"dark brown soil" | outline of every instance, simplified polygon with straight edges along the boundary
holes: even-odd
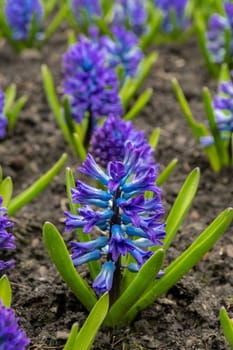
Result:
[[[197,119],[204,120],[204,115],[201,94],[202,86],[207,85],[214,92],[217,84],[208,74],[201,57],[195,40],[191,38],[188,42],[178,45],[172,44],[159,47],[159,58],[145,84],[154,90],[153,98],[135,122],[136,127],[145,129],[149,136],[154,127],[161,127],[161,135],[156,157],[162,168],[172,159],[176,157],[180,160],[176,170],[165,186],[163,199],[167,213],[171,206],[184,180],[192,169],[199,166],[202,174],[200,186],[191,210],[167,255],[166,264],[178,256],[219,213],[227,207],[233,205],[233,188],[232,169],[225,169],[218,176],[212,172],[201,148],[195,141],[188,127],[172,91],[170,79],[175,76],[181,84]],[[193,270],[166,294],[150,307],[139,315],[132,325],[111,331],[103,328],[98,334],[93,349],[137,350],[142,349],[177,350],[221,350],[229,348],[220,329],[218,314],[221,305],[227,306],[229,312],[233,311],[232,299],[233,291],[233,242],[231,226],[221,239]],[[8,273],[13,289],[13,306],[21,320],[21,324],[31,339],[30,349],[62,349],[72,324],[77,320],[81,325],[87,317],[87,312],[69,291],[54,268],[46,252],[42,239],[42,226],[45,220],[53,222],[63,233],[64,229],[62,222],[63,212],[66,205],[65,179],[64,170],[44,192],[14,216],[14,233],[17,239],[16,268]],[[66,165],[76,169],[78,162],[66,145],[46,102],[41,79],[40,67],[43,62],[50,67],[57,83],[57,92],[61,93],[61,57],[66,48],[67,32],[60,30],[40,53],[32,51],[25,52],[19,57],[3,42],[0,47],[0,83],[4,89],[11,83],[16,83],[18,90],[18,96],[28,95],[28,102],[18,121],[14,133],[0,144],[1,163],[5,176],[12,176],[16,194],[20,192],[51,167],[64,151],[68,152],[69,158]],[[72,237],[64,233],[67,242]]]

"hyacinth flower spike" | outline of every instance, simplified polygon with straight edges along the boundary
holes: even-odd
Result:
[[[47,27],[45,31],[43,31],[43,24],[48,15],[52,12],[55,4],[54,2],[46,2],[45,4],[39,0],[5,0],[0,5],[0,29],[9,44],[18,52],[20,52],[24,49],[33,47],[40,48],[49,38],[55,31],[66,15],[67,9],[67,4],[64,4]]]
[[[133,174],[137,158],[132,150],[133,145],[129,143],[127,147],[129,151],[123,162],[116,161],[110,163],[105,173],[95,162],[93,157],[89,155],[80,170],[102,184],[101,190],[78,181],[75,185],[71,170],[67,168],[67,190],[71,211],[66,213],[66,227],[68,231],[77,230],[79,240],[71,243],[72,254],[70,255],[60,234],[54,226],[48,222],[44,224],[43,235],[45,244],[50,256],[62,277],[81,303],[89,310],[93,307],[99,294],[109,291],[110,295],[110,308],[104,324],[111,327],[124,323],[130,323],[139,311],[145,308],[166,292],[199,261],[228,227],[233,217],[233,210],[229,208],[222,212],[179,257],[166,267],[163,274],[161,270],[165,250],[167,251],[189,210],[197,190],[199,179],[199,169],[194,169],[184,183],[166,220],[166,236],[164,230],[164,223],[159,223],[162,211],[161,198],[161,192],[154,183],[156,172],[149,167],[146,173],[139,175]],[[93,281],[92,286],[95,291],[96,297],[85,280],[79,274],[74,266],[87,263]],[[147,199],[145,195],[148,189],[155,194],[153,198]],[[90,236],[91,231],[95,231],[95,239]]]
[[[87,33],[89,28],[93,23],[98,16],[99,19],[102,15],[102,11],[101,4],[100,0],[91,0],[93,1],[85,0],[70,0],[70,6],[72,18],[70,18],[71,20],[71,24],[75,23],[72,19],[73,17],[75,21],[76,22],[74,26],[74,28],[77,24],[79,28],[80,27]]]
[[[173,83],[173,87],[178,100],[179,101],[184,114],[198,142],[202,145],[204,150],[207,155],[211,165],[214,171],[219,172],[224,167],[233,165],[232,155],[233,123],[232,115],[233,107],[232,109],[233,93],[233,85],[230,79],[230,73],[227,65],[223,65],[221,69],[218,93],[213,99],[207,87],[203,87],[203,101],[207,118],[208,118],[208,129],[205,124],[199,123],[195,120],[190,109],[187,101],[178,83],[174,78]]]
[[[220,71],[220,64],[226,63],[230,65],[232,64],[233,42],[232,36],[233,32],[233,3],[226,1],[219,4],[220,9],[220,13],[215,13],[210,16],[207,27],[205,25],[205,21],[200,12],[196,17],[197,30],[199,45],[206,64],[209,70],[215,78],[218,78]]]
[[[8,229],[12,227],[14,223],[10,221],[8,217],[7,209],[2,206],[3,204],[3,199],[0,195],[0,251],[11,250],[16,248],[14,241],[15,241],[15,237],[10,233],[9,234]],[[14,261],[13,259],[6,261],[2,260],[2,258],[0,258],[0,273],[6,270],[14,267]]]
[[[147,13],[146,9],[147,1],[143,2],[139,0],[117,0],[113,6],[112,13],[112,20],[111,24],[115,26],[124,26],[129,29],[130,29],[139,37],[147,31]]]
[[[4,274],[0,279],[0,348],[6,350],[4,349],[11,350],[25,350],[30,342],[25,333],[19,326],[19,320],[16,316],[14,312],[11,308],[12,292],[10,283],[7,277]]]
[[[2,90],[0,88],[0,139],[3,139],[5,137],[8,121],[4,114],[5,98],[5,96]]]
[[[74,123],[81,124],[85,116],[88,116],[88,126],[84,141],[85,148],[89,143],[91,135],[98,121],[101,117],[105,117],[112,113],[119,115],[122,113],[122,108],[120,99],[118,94],[119,90],[118,80],[114,69],[108,66],[105,61],[105,57],[99,46],[96,42],[89,40],[85,37],[81,36],[76,44],[71,46],[63,58],[63,66],[64,80],[63,84],[64,92],[69,98],[71,115]]]

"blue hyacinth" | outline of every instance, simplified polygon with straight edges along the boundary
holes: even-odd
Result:
[[[98,165],[90,153],[79,170],[86,175],[101,183],[102,189],[97,189],[78,180],[75,189],[72,189],[72,199],[74,204],[81,204],[77,215],[65,212],[67,218],[65,224],[68,231],[79,228],[85,233],[89,233],[96,227],[101,235],[95,240],[88,242],[71,242],[72,252],[72,259],[75,266],[91,261],[100,259],[103,263],[101,271],[92,284],[96,294],[101,294],[112,289],[114,282],[114,276],[121,273],[121,268],[125,267],[134,272],[138,271],[141,267],[153,253],[149,248],[158,245],[162,245],[162,240],[165,236],[164,224],[159,221],[164,211],[161,201],[161,190],[156,186],[157,166],[149,166],[142,173],[142,163],[143,148],[136,148],[130,141],[125,144],[125,155],[123,161],[109,161],[106,173]],[[135,262],[122,266],[121,256],[125,256],[129,253]],[[154,195],[148,200],[145,195],[148,190]]]
[[[125,154],[127,141],[131,141],[134,146],[139,149],[143,149],[143,158],[145,167],[154,164],[154,153],[145,136],[145,132],[141,130],[142,131],[136,131],[132,123],[131,122],[127,122],[118,117],[113,116],[115,115],[110,115],[105,121],[103,125],[96,128],[92,136],[90,144],[90,152],[93,156],[98,164],[106,168],[108,163],[111,161],[123,161]]]
[[[8,228],[12,227],[13,223],[9,220],[6,208],[2,207],[3,201],[2,197],[0,195],[0,252],[2,252],[6,250],[10,250],[15,249],[15,242],[14,244],[15,239],[13,235],[12,234],[8,232]],[[5,261],[1,259],[0,260],[0,272],[13,267],[14,265],[14,260]]]
[[[106,56],[106,60],[108,65],[113,68],[121,65],[124,70],[124,74],[123,81],[127,76],[134,77],[138,72],[139,65],[144,57],[142,50],[140,49],[138,39],[134,33],[125,29],[123,26],[112,26],[112,32],[114,36],[114,40],[107,36],[102,37],[100,42],[102,46]]]
[[[19,321],[17,317],[15,316],[14,311],[10,308],[5,307],[2,303],[0,298],[0,349],[3,350],[25,350],[30,341],[28,340],[24,331],[20,329],[18,322]]]
[[[185,11],[187,3],[187,0],[154,0],[155,6],[161,10],[163,14],[163,20],[162,24],[163,30],[167,33],[171,33],[173,30],[178,29],[182,30],[186,29],[189,23],[189,21],[185,15]],[[171,20],[171,15],[173,11],[175,18],[175,27]]]
[[[79,25],[83,25],[86,21],[91,24],[93,20],[94,17],[96,16],[100,17],[102,13],[101,7],[100,0],[71,0],[71,8],[76,19]]]
[[[107,116],[111,113],[120,114],[122,113],[122,108],[119,96],[119,86],[116,72],[106,64],[105,56],[96,41],[92,41],[81,35],[77,44],[71,46],[63,58],[63,67],[64,79],[63,83],[64,93],[68,95],[70,99],[72,117],[77,123],[81,123],[85,115],[88,113],[92,121],[92,128],[96,125],[97,121],[100,117]]]
[[[6,0],[5,11],[6,20],[12,31],[13,39],[16,40],[27,40],[29,37],[31,24],[34,16],[35,16],[35,21],[37,32],[39,32],[42,23],[43,15],[43,10],[42,3],[38,0]]]
[[[113,9],[113,15],[112,24],[115,26],[124,26],[128,27],[138,36],[140,36],[146,32],[147,28],[147,23],[146,0],[143,1],[139,0],[116,0]]]
[[[208,25],[208,29],[206,34],[207,44],[207,48],[211,59],[214,63],[221,64],[225,59],[226,53],[226,38],[225,34],[226,30],[229,30],[231,35],[230,42],[230,57],[233,53],[233,41],[232,37],[233,33],[233,4],[225,1],[224,6],[225,12],[225,16],[220,15],[218,14],[214,14],[210,17]]]
[[[8,121],[4,114],[5,100],[5,96],[2,90],[0,88],[0,139],[3,139],[5,136],[7,128],[8,122]]]
[[[223,82],[220,84],[218,94],[214,97],[213,104],[215,118],[218,130],[220,134],[222,140],[230,141],[233,131],[233,83],[230,81],[227,82]],[[210,146],[210,145],[214,144],[214,137],[212,136],[201,137],[201,142],[204,147]]]

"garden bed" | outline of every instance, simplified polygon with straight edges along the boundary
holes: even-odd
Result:
[[[148,137],[155,127],[161,127],[161,136],[155,156],[162,169],[174,158],[178,158],[179,162],[175,172],[163,187],[163,200],[167,213],[186,177],[193,168],[201,167],[201,182],[191,210],[168,252],[165,265],[179,255],[218,214],[226,208],[233,205],[233,184],[232,169],[224,169],[219,175],[212,172],[201,148],[196,142],[184,118],[172,91],[171,78],[176,77],[179,81],[197,119],[204,120],[204,114],[201,93],[202,88],[205,84],[215,94],[216,82],[209,76],[194,38],[182,44],[169,44],[156,48],[159,52],[159,58],[144,86],[152,87],[154,92],[150,102],[134,123],[138,129],[145,129]],[[227,349],[227,345],[219,325],[219,309],[223,305],[233,312],[232,300],[233,290],[233,242],[232,225],[214,247],[187,276],[148,309],[140,313],[132,325],[111,331],[102,327],[96,338],[93,349],[136,350],[142,349],[179,350],[189,349],[202,350],[207,349],[216,350]],[[87,316],[87,312],[71,293],[61,279],[50,260],[42,240],[42,224],[47,220],[53,223],[64,233],[63,213],[67,205],[65,186],[65,175],[64,170],[42,194],[21,210],[13,218],[17,249],[15,253],[16,268],[8,273],[13,289],[13,307],[20,318],[22,326],[31,340],[30,349],[62,349],[73,323],[77,321],[82,324]],[[72,155],[50,111],[44,94],[40,70],[41,64],[47,64],[55,77],[58,93],[61,93],[61,58],[67,47],[67,32],[61,28],[41,52],[33,51],[26,51],[19,57],[3,42],[0,48],[0,83],[4,89],[11,83],[16,83],[19,96],[24,94],[29,97],[27,104],[20,116],[14,133],[0,144],[1,164],[5,176],[12,176],[16,194],[23,190],[52,166],[64,151],[70,156],[66,164],[75,170],[80,162]],[[75,235],[64,234],[67,243]],[[86,271],[83,267],[82,275],[86,276]]]

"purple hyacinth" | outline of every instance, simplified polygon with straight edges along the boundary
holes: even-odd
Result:
[[[159,221],[164,211],[161,201],[161,190],[156,186],[155,181],[157,177],[157,166],[147,166],[142,172],[142,158],[144,151],[143,147],[135,147],[132,142],[128,141],[125,146],[125,153],[123,161],[109,161],[106,173],[98,166],[90,153],[79,170],[101,183],[102,189],[97,189],[78,180],[76,184],[76,188],[71,190],[73,203],[83,205],[78,210],[78,216],[65,211],[66,218],[66,230],[82,228],[84,233],[90,233],[96,226],[103,234],[98,238],[89,242],[71,242],[73,263],[76,267],[85,262],[101,259],[104,263],[100,273],[93,283],[93,287],[97,294],[111,290],[115,274],[121,275],[121,257],[130,254],[135,261],[134,265],[124,266],[131,271],[138,271],[141,267],[153,253],[149,248],[158,245],[162,245],[162,241],[165,236],[164,224]],[[149,190],[152,194],[152,199],[147,199],[145,194]]]
[[[24,40],[28,39],[30,32],[30,27],[34,16],[36,16],[36,23],[37,31],[41,30],[40,29],[43,17],[43,8],[40,0],[6,0],[5,13],[6,19],[12,31],[13,36],[14,40]]]
[[[107,66],[104,54],[97,43],[89,40],[81,35],[79,40],[76,44],[71,46],[63,58],[63,67],[64,79],[63,83],[64,93],[70,97],[71,109],[72,116],[77,123],[81,123],[86,113],[88,113],[92,121],[92,127],[95,126],[97,119],[104,116],[107,116],[111,113],[122,114],[122,105],[118,94],[119,92],[119,85],[115,70]]]
[[[136,0],[116,0],[113,9],[113,17],[112,24],[116,26],[124,26],[128,27],[128,23],[131,30],[138,36],[142,35],[147,29],[147,23],[146,25],[147,18],[146,5],[146,1]]]
[[[2,90],[0,88],[0,139],[3,139],[5,136],[8,123],[8,121],[6,117],[4,115],[5,97],[5,96]]]
[[[131,122],[127,122],[118,117],[113,116],[115,115],[110,115],[105,121],[101,127],[96,127],[91,139],[90,146],[90,152],[94,157],[97,163],[106,168],[108,163],[111,161],[123,161],[125,154],[125,149],[127,141],[131,141],[136,148],[142,149],[144,153],[142,158],[144,161],[145,167],[154,163],[154,156],[153,151],[148,142],[145,136],[145,131],[136,131],[132,123]]]
[[[173,30],[178,29],[182,30],[187,28],[189,21],[185,15],[185,9],[187,4],[187,0],[155,0],[155,6],[161,10],[163,14],[163,20],[162,24],[163,30],[167,33],[171,33]],[[176,22],[176,28],[174,28],[171,18],[172,11],[173,11],[175,16]]]
[[[220,64],[224,61],[226,54],[226,39],[225,34],[226,30],[230,30],[231,34],[230,45],[230,54],[232,57],[233,51],[233,42],[232,38],[233,32],[233,4],[225,1],[224,5],[225,13],[225,17],[218,14],[214,14],[210,17],[208,25],[208,29],[206,35],[207,43],[207,47],[211,60],[215,63]]]
[[[25,333],[21,328],[20,330],[19,323],[18,325],[19,320],[15,315],[14,311],[10,308],[8,308],[3,305],[1,299],[0,302],[0,349],[5,350],[24,350],[30,342]]]
[[[219,86],[218,93],[214,98],[213,103],[214,112],[217,126],[219,132],[222,140],[230,140],[231,136],[233,132],[233,83],[230,81],[226,82],[222,82]],[[201,144],[205,147],[209,146],[214,144],[214,136],[206,136],[201,138]],[[231,74],[233,77],[233,72]]]
[[[8,229],[9,228],[13,226],[13,224],[9,219],[7,213],[7,209],[3,207],[2,206],[3,200],[1,196],[0,197],[0,251],[15,249],[15,242],[14,244],[15,239],[13,235],[7,231]],[[0,260],[0,271],[2,271],[13,267],[14,265],[14,260],[4,261],[5,260]]]
[[[143,53],[139,46],[138,39],[134,33],[126,30],[123,26],[113,26],[112,31],[114,36],[114,40],[107,36],[102,37],[101,41],[101,45],[106,52],[106,59],[110,67],[114,68],[118,66],[122,66],[124,70],[124,75],[123,79],[128,76],[133,77],[137,74],[139,65],[143,58]]]
[[[100,0],[72,0],[71,3],[71,7],[78,24],[83,25],[87,20],[89,24],[90,23],[92,22],[94,17],[96,16],[100,17],[102,13],[100,2]]]

